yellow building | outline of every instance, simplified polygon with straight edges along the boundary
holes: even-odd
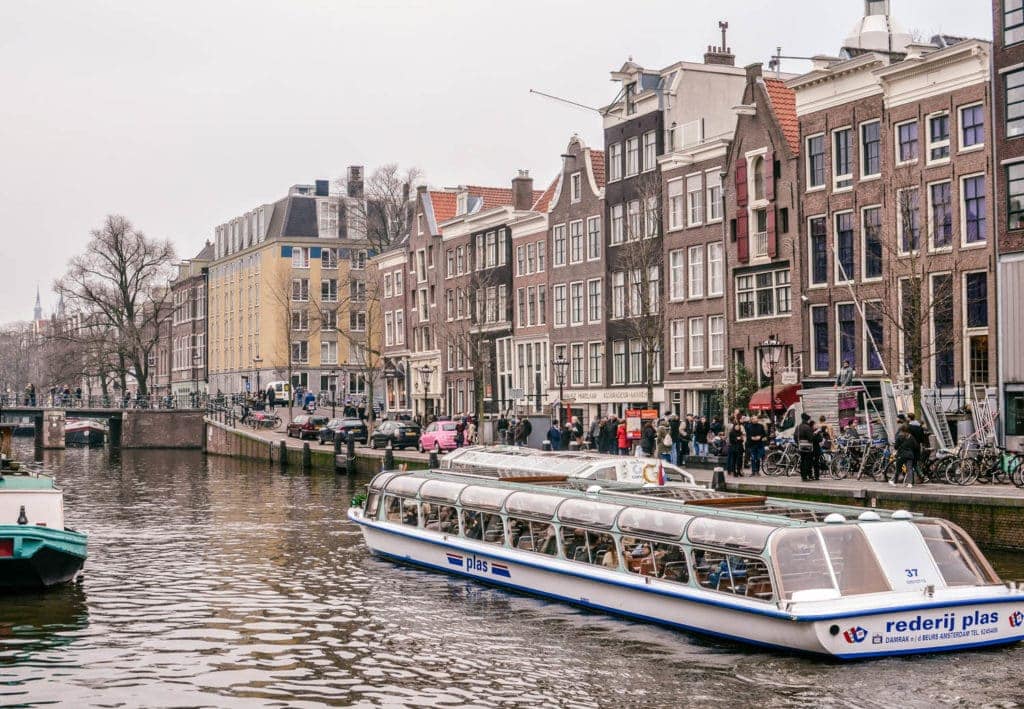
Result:
[[[367,298],[366,263],[370,253],[364,225],[366,210],[362,190],[362,167],[349,167],[347,195],[331,194],[327,180],[318,180],[315,185],[294,185],[285,198],[259,207],[215,228],[214,257],[209,270],[209,379],[211,392],[236,393],[266,389],[271,382],[291,380],[291,385],[323,395],[329,402],[335,385],[337,402],[362,405],[370,393],[366,381],[378,364],[366,342],[375,339],[366,324],[377,319],[367,310],[375,304]]]

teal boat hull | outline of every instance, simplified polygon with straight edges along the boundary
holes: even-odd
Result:
[[[0,525],[0,592],[41,590],[72,581],[81,570],[87,557],[87,535],[71,530],[61,530],[25,525]]]

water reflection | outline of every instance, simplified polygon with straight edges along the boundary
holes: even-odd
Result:
[[[497,590],[377,560],[368,555],[357,530],[343,520],[350,498],[366,480],[323,474],[283,474],[265,464],[205,458],[199,453],[123,451],[117,458],[102,450],[82,449],[47,458],[58,467],[70,523],[90,532],[90,555],[83,584],[41,597],[5,599],[0,607],[0,704],[60,702],[73,705],[422,705],[446,706],[481,705],[871,706],[890,705],[897,686],[903,706],[1024,700],[1019,683],[1006,683],[1007,670],[1024,660],[1022,648],[841,666],[800,657],[770,655]],[[1024,577],[1020,555],[992,555],[1003,574]]]

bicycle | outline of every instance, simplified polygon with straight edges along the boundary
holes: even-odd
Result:
[[[770,449],[761,461],[761,471],[767,476],[774,476],[791,475],[793,470],[798,469],[799,465],[799,455],[795,443],[792,439],[788,439],[779,447],[779,441],[774,442]]]
[[[249,415],[248,420],[249,425],[254,429],[264,429],[277,430],[283,425],[283,419],[275,414],[270,414],[263,412],[256,412]]]

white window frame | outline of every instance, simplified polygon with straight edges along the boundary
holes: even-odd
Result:
[[[602,322],[603,312],[603,294],[602,290],[603,282],[601,278],[587,280],[586,299],[586,305],[587,322],[591,324],[598,324]],[[596,312],[596,317],[594,317],[591,299],[593,295],[592,290],[595,283],[597,287],[596,292],[597,303]]]
[[[708,297],[720,297],[724,295],[724,281],[725,277],[724,254],[724,242],[712,242],[707,244],[707,254],[705,270],[706,289]],[[718,279],[719,283],[717,289],[715,286],[715,274],[712,268],[713,263],[718,263]],[[712,259],[712,253],[717,253],[717,258]]]
[[[817,309],[824,309],[828,314],[829,306],[826,304],[810,305],[808,311],[809,334],[810,356],[810,362],[809,371],[815,375],[827,375],[831,373],[826,370],[820,370],[816,369],[817,356],[817,351],[815,346],[816,340],[814,332],[814,323],[813,312]],[[834,318],[826,318],[826,322],[830,323],[834,322]],[[829,362],[832,362],[831,352],[829,355]]]
[[[856,157],[853,127],[849,125],[834,128],[831,132],[831,169],[833,192],[845,192],[853,189],[853,164]],[[841,175],[837,173],[838,166],[837,162],[838,156],[838,152],[836,149],[836,139],[838,135],[844,131],[848,133],[849,137],[849,149],[848,153],[849,167],[849,172],[845,173]]]
[[[689,299],[703,298],[705,289],[704,276],[704,249],[703,245],[696,245],[688,248],[687,256],[688,294]],[[699,258],[695,259],[696,254]]]
[[[806,192],[814,192],[826,189],[828,182],[828,175],[830,171],[828,168],[828,158],[829,152],[825,132],[820,132],[815,134],[809,135],[804,139],[805,169],[805,179],[807,186]],[[811,140],[822,137],[824,149],[823,158],[825,162],[825,169],[821,185],[812,185],[810,152],[809,147]]]
[[[873,119],[861,122],[858,126],[857,139],[857,151],[859,166],[858,171],[860,181],[880,179],[881,175],[881,169],[883,154],[882,126],[880,119]],[[866,173],[865,170],[867,162],[865,154],[866,143],[864,139],[864,132],[866,127],[873,124],[877,124],[879,128],[879,138],[878,142],[879,154],[879,172],[875,173]]]
[[[983,102],[974,102],[957,107],[957,146],[960,153],[974,151],[984,149],[988,139],[985,122],[986,115]],[[963,114],[965,110],[980,107],[981,107],[983,119],[982,127],[983,133],[983,138],[982,142],[974,145],[966,146],[963,143]]]
[[[709,224],[722,222],[723,218],[722,189],[721,166],[713,169],[705,171],[704,183],[705,185],[705,206],[706,222]],[[717,198],[713,193],[717,189],[718,193]]]
[[[986,248],[991,241],[989,232],[991,220],[987,212],[989,208],[990,196],[990,185],[992,181],[986,172],[975,172],[969,174],[965,174],[958,177],[958,192],[960,223],[960,249],[967,249]],[[974,179],[979,177],[984,180],[985,188],[986,214],[986,234],[984,240],[973,243],[967,242],[967,219],[965,182],[969,179]]]
[[[593,341],[588,343],[587,348],[587,379],[589,384],[593,386],[601,386],[604,378],[604,343],[601,341]],[[595,370],[593,363],[595,356],[595,352],[599,363],[597,367],[597,377],[593,377]]]
[[[921,223],[922,219],[921,210],[922,206],[920,202],[921,189],[919,185],[901,188],[895,191],[895,201],[894,208],[896,212],[896,233],[897,241],[896,245],[898,254],[902,256],[910,255],[920,250],[922,246],[921,242],[922,236],[929,238],[926,230],[924,234],[921,234]],[[907,192],[916,190],[918,196],[917,207],[918,224],[919,232],[917,249],[908,251],[903,249],[904,236],[903,232],[904,228],[904,217],[901,205],[902,198],[900,194]]]
[[[927,114],[924,118],[926,130],[926,165],[944,165],[950,161],[953,153],[952,138],[953,128],[953,117],[948,109]],[[948,132],[946,140],[932,141],[931,122],[933,118],[941,117],[946,115]],[[944,148],[947,150],[947,156],[933,159],[932,154],[932,148]]]
[[[625,169],[624,173],[626,178],[638,175],[640,171],[640,136],[634,136],[625,140]],[[632,165],[630,157],[632,153],[633,159]]]
[[[954,189],[954,181],[950,178],[946,178],[925,183],[926,190],[927,246],[928,253],[946,253],[951,252],[953,247],[956,242],[955,235],[951,235],[950,244],[947,246],[935,246],[935,230],[932,191],[933,186],[944,184],[948,184],[950,192],[950,210],[952,211],[956,205],[955,197],[953,193]],[[952,226],[954,229],[956,223],[954,219]],[[961,240],[965,236],[961,234]]]
[[[908,165],[916,163],[920,157],[922,139],[921,134],[921,127],[917,118],[909,120],[893,123],[894,158],[894,165],[899,166]],[[905,160],[900,160],[900,128],[906,125],[913,124],[918,122],[918,130],[917,143],[918,157]]]
[[[706,332],[705,321],[705,317],[693,317],[689,319],[688,330],[689,370],[703,371],[706,367],[705,342]],[[695,340],[699,338],[699,346],[695,346]]]
[[[726,327],[724,315],[712,315],[708,317],[707,330],[708,353],[707,370],[724,370],[726,342],[725,329]],[[716,349],[714,345],[714,340],[715,336],[719,338],[720,347]],[[718,326],[719,331],[716,333],[712,325],[714,323]]]
[[[870,204],[861,207],[859,211],[861,236],[859,246],[861,254],[860,265],[860,278],[862,283],[876,283],[884,280],[885,272],[885,261],[886,249],[884,232],[885,226],[885,213],[881,204]],[[883,266],[882,275],[869,277],[867,273],[866,222],[865,215],[867,211],[872,209],[878,209],[881,217],[881,228],[880,239],[882,246],[882,252]]]
[[[705,208],[703,202],[704,192],[703,177],[702,173],[695,173],[686,176],[686,184],[685,182],[686,195],[687,227],[694,227],[704,224],[704,214]],[[696,183],[695,189],[694,182]]]
[[[574,204],[580,202],[582,198],[582,173],[578,171],[570,175],[570,202]]]
[[[668,204],[668,231],[674,231],[685,228],[686,206],[686,195],[685,191],[684,178],[680,177],[667,181],[666,191]]]
[[[625,228],[625,203],[620,203],[611,206],[609,210],[610,218],[610,245],[615,246],[625,242],[626,229]]]
[[[852,306],[854,310],[854,346],[855,350],[852,362],[857,361],[856,321],[861,318],[863,327],[864,323],[854,301],[838,301],[833,304],[831,313],[832,317],[831,321],[834,325],[833,342],[835,346],[835,357],[832,363],[837,373],[842,366],[843,358],[841,344],[841,338],[839,314],[839,308],[843,306]]]
[[[686,288],[687,279],[686,266],[686,249],[679,248],[669,252],[669,298],[670,302],[681,302],[685,300],[687,295]]]
[[[587,247],[587,261],[600,261],[602,249],[601,216],[591,216],[586,219]],[[596,229],[592,228],[596,222]]]
[[[568,228],[566,223],[554,225],[552,232],[552,257],[551,262],[553,268],[560,268],[565,266],[568,258]],[[561,260],[559,257],[558,245],[561,240],[562,245]]]
[[[310,269],[310,250],[305,247],[292,247],[292,268],[305,269]]]
[[[643,172],[648,172],[654,170],[657,164],[657,150],[656,131],[647,131],[642,135],[641,150],[641,168]]]
[[[856,215],[854,211],[850,209],[844,209],[833,212],[831,216],[832,235],[833,271],[833,285],[844,285],[854,283],[858,273],[847,273],[844,279],[840,269],[839,246],[838,237],[839,239],[838,219],[841,215],[850,214],[853,219]],[[852,225],[854,256],[856,262],[857,232],[856,224]],[[854,265],[854,271],[856,271],[856,263]]]
[[[568,312],[569,308],[568,299],[568,289],[566,284],[554,284],[552,288],[553,318],[553,326],[557,328],[567,327],[568,322]],[[560,294],[561,296],[561,312],[559,308]]]
[[[868,322],[866,316],[872,306],[877,305],[880,313],[884,313],[884,304],[882,300],[878,299],[870,299],[862,302],[862,329],[861,333],[862,345],[862,370],[866,373],[878,374],[884,372],[884,369],[872,369],[869,365],[870,359],[869,354],[873,348],[872,341],[868,331]],[[885,346],[884,336],[885,332],[885,318],[883,314],[882,318],[883,340],[880,355],[880,362],[883,368],[885,364],[884,360]]]
[[[623,152],[622,154],[623,144],[621,142],[610,144],[608,148],[607,182],[613,182],[618,181],[622,179],[622,172],[623,168],[622,164]]]
[[[670,370],[676,372],[686,371],[686,353],[688,338],[688,326],[686,318],[680,318],[671,320],[669,329],[670,351]]]
[[[579,326],[584,324],[586,320],[587,299],[583,281],[569,282],[568,318],[570,326]],[[580,296],[579,300],[580,304],[579,319],[575,317],[573,305],[574,295],[574,291],[578,288]]]
[[[567,250],[567,260],[569,264],[574,264],[583,263],[586,258],[586,236],[584,232],[584,221],[581,219],[569,222]],[[573,253],[576,242],[579,246],[579,258],[574,258]],[[578,228],[578,232],[574,233],[574,227]]]

